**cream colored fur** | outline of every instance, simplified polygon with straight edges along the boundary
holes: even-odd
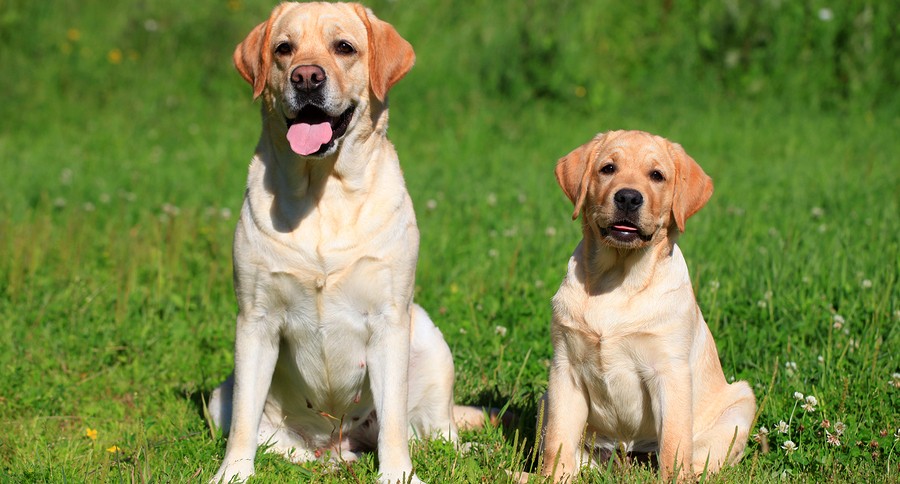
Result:
[[[726,383],[714,340],[695,301],[686,264],[676,241],[688,217],[701,208],[712,194],[712,181],[679,145],[644,132],[618,131],[602,134],[559,161],[556,172],[560,185],[576,206],[574,216],[583,215],[583,238],[569,261],[567,274],[553,300],[552,336],[554,351],[545,403],[543,475],[553,475],[556,480],[572,478],[582,465],[594,463],[601,450],[607,456],[615,449],[657,453],[662,479],[689,479],[706,469],[711,473],[741,458],[756,408],[754,395],[746,382]],[[630,189],[641,194],[642,203],[632,212],[618,208],[616,193],[633,194]],[[640,236],[613,229],[625,220],[639,230]]]
[[[392,27],[358,4],[286,3],[276,7],[268,20],[256,27],[236,49],[235,66],[263,100],[261,135],[249,168],[247,188],[234,239],[234,279],[238,305],[234,372],[213,394],[208,408],[216,425],[229,434],[225,456],[212,481],[242,480],[254,473],[254,455],[261,444],[297,463],[319,458],[354,460],[360,451],[377,447],[382,483],[414,478],[408,444],[410,436],[441,436],[455,441],[458,429],[453,417],[480,425],[481,410],[453,406],[453,364],[449,347],[424,310],[412,302],[419,238],[413,206],[406,189],[395,149],[386,137],[388,119],[386,92],[413,66],[414,50]],[[314,103],[331,117],[353,110],[346,132],[317,155],[295,155],[286,139],[287,125],[306,101],[289,78],[297,65],[319,65],[328,77]],[[353,47],[351,54],[339,41]]]

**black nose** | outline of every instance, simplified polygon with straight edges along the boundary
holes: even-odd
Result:
[[[314,65],[302,65],[295,68],[291,74],[291,81],[297,90],[307,92],[311,92],[317,89],[323,85],[327,78],[325,71],[320,66]]]
[[[637,210],[642,205],[644,200],[642,195],[639,191],[632,189],[622,189],[615,193],[614,197],[614,201],[617,208],[624,211],[629,212]]]

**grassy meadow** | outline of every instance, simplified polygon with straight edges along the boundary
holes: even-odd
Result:
[[[377,1],[367,3],[415,46],[418,65],[391,93],[391,138],[399,153],[422,233],[416,297],[440,326],[455,356],[459,403],[510,408],[519,418],[511,427],[463,433],[463,441],[475,443],[465,456],[440,440],[412,444],[415,470],[427,482],[504,482],[506,470],[533,469],[536,403],[548,383],[550,304],[581,230],[552,174],[556,160],[600,131],[624,128],[649,131],[681,143],[715,180],[711,202],[690,221],[680,243],[691,271],[696,296],[717,342],[726,377],[750,381],[760,407],[755,435],[740,464],[706,480],[714,482],[900,482],[900,96],[899,5],[891,2],[639,2]],[[232,49],[275,5],[261,0],[131,2],[0,0],[0,482],[206,482],[224,455],[225,440],[204,418],[204,400],[231,370],[236,307],[231,281],[231,239],[259,126],[259,106],[231,64]],[[294,464],[260,452],[252,482],[371,482],[377,474],[375,455],[350,465]],[[643,482],[657,478],[652,469],[625,465],[581,475],[585,482]]]

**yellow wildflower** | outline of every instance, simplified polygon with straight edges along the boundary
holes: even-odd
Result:
[[[121,451],[121,449],[115,445],[112,446],[106,449],[108,451],[106,452],[115,453]]]
[[[107,57],[109,62],[113,64],[117,64],[121,63],[123,55],[121,50],[117,48],[110,50]]]
[[[86,437],[92,440],[96,440],[98,435],[98,431],[95,429],[90,429],[92,428],[87,427],[84,434]]]
[[[66,35],[67,39],[73,42],[77,42],[80,38],[81,37],[81,33],[78,29],[74,28],[70,28],[69,30],[68,28]]]

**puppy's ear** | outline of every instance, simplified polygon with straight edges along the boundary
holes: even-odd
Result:
[[[555,169],[555,173],[558,183],[566,195],[574,205],[573,220],[577,219],[581,212],[588,190],[590,179],[589,160],[593,141],[580,146],[558,161]]]
[[[273,16],[268,20],[256,26],[241,43],[237,45],[233,55],[234,64],[241,76],[253,86],[253,95],[254,99],[260,96],[266,85],[268,72],[270,68],[272,55],[268,46],[271,32],[270,25],[271,21],[274,16],[274,11]]]
[[[672,209],[673,218],[680,232],[684,232],[686,220],[702,208],[710,198],[713,192],[713,185],[712,180],[693,159],[685,151],[679,144],[668,142],[669,153],[675,163],[676,176]]]
[[[370,83],[371,90],[379,101],[383,102],[389,89],[407,74],[415,62],[415,53],[410,43],[401,37],[397,31],[388,23],[380,20],[368,9],[359,4],[353,4],[354,9],[366,27],[368,39],[368,56]]]

